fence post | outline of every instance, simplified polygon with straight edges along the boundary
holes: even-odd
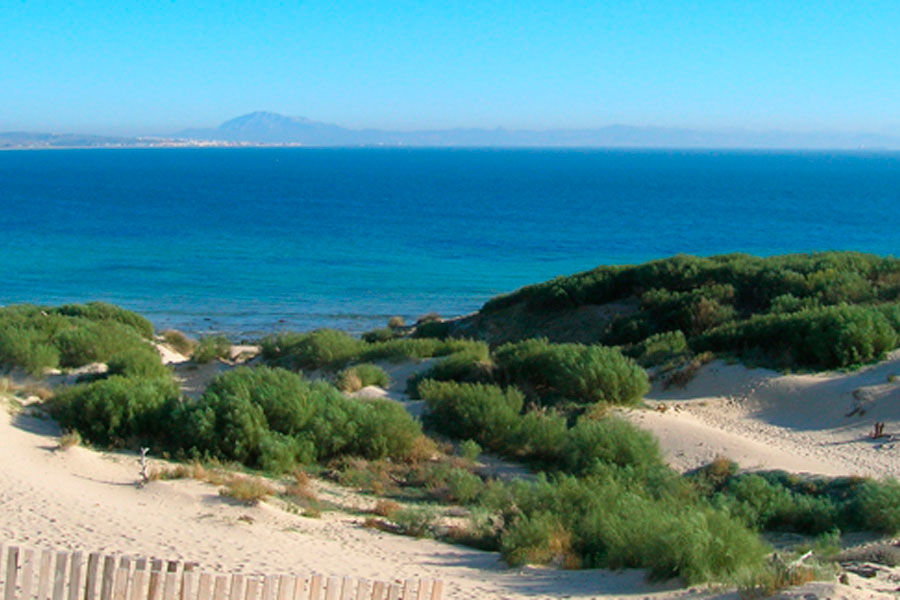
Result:
[[[56,555],[56,560],[52,598],[55,600],[65,600],[65,591],[66,578],[69,554],[65,552],[58,552]]]
[[[7,551],[7,557],[5,582],[4,600],[15,600],[16,596],[16,589],[19,565],[18,564],[19,548],[14,546],[10,546]]]
[[[69,580],[68,600],[80,600],[82,593],[82,577],[84,562],[84,554],[81,552],[74,552],[71,558],[71,566]],[[25,600],[29,600],[26,594]]]

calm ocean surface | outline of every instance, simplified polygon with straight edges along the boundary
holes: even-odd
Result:
[[[394,313],[412,319],[431,310],[447,316],[475,311],[489,297],[527,284],[609,263],[633,263],[683,252],[704,255],[737,251],[763,255],[831,249],[850,249],[894,256],[900,242],[900,154],[715,152],[568,150],[286,149],[23,150],[0,152],[0,303],[57,303],[101,299],[142,312],[161,328],[174,326],[194,333],[223,331],[237,337],[252,337],[274,330],[331,326],[358,332],[380,326]]]

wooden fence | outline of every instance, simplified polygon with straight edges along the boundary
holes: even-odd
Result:
[[[407,580],[401,584],[344,577],[278,575],[260,576],[210,573],[199,570],[195,563],[89,553],[45,550],[41,551],[0,543],[0,600],[418,600],[441,600],[443,585],[441,581]]]

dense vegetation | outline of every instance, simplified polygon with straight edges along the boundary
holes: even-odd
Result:
[[[398,403],[385,400],[356,400],[348,398],[328,383],[307,381],[300,375],[282,369],[241,367],[218,376],[198,400],[181,399],[171,378],[148,378],[114,376],[98,381],[71,386],[57,394],[51,404],[54,415],[64,427],[78,430],[86,440],[106,446],[135,447],[139,444],[149,444],[185,457],[210,458],[232,461],[276,473],[290,470],[298,464],[326,460],[343,455],[402,460],[411,458],[422,429]]]
[[[828,368],[845,367],[875,360],[900,343],[900,260],[850,252],[830,252],[762,258],[739,254],[703,258],[681,255],[636,266],[609,266],[527,287],[487,302],[481,312],[487,316],[520,304],[535,313],[554,313],[583,306],[620,302],[630,303],[634,308],[607,323],[598,334],[598,343],[623,346],[627,354],[645,357],[637,347],[660,335],[677,344],[683,335],[690,351],[714,350],[781,367]]]
[[[619,298],[619,292],[640,298],[637,311],[610,324],[603,341],[622,347],[531,339],[491,348],[486,342],[450,339],[445,322],[426,319],[415,338],[399,336],[396,327],[361,340],[333,330],[272,335],[261,342],[269,366],[235,368],[216,377],[199,398],[186,398],[147,340],[153,331],[135,314],[102,304],[45,309],[27,306],[0,308],[0,360],[38,372],[49,366],[74,366],[95,360],[108,362],[107,374],[57,391],[48,406],[63,427],[100,446],[135,448],[145,444],[178,457],[232,461],[273,473],[288,472],[303,464],[319,463],[361,480],[377,476],[353,466],[367,462],[390,474],[386,482],[427,489],[434,497],[468,506],[468,524],[443,534],[451,539],[501,552],[508,564],[553,563],[569,567],[642,567],[656,577],[681,576],[692,582],[726,579],[738,572],[760,569],[768,550],[757,532],[771,530],[817,534],[838,529],[900,532],[900,484],[891,480],[801,478],[781,473],[744,474],[721,460],[686,478],[666,467],[656,440],[650,434],[605,413],[609,405],[635,405],[649,388],[647,375],[640,365],[659,364],[709,349],[788,364],[839,365],[868,361],[896,345],[900,319],[892,270],[862,278],[870,291],[853,296],[855,304],[825,301],[852,296],[848,290],[866,286],[850,276],[841,293],[827,286],[811,294],[800,293],[821,270],[788,277],[786,264],[799,268],[814,258],[751,259],[747,257],[677,258],[638,267],[616,267],[590,281],[605,293],[573,282],[565,298]],[[409,382],[409,391],[425,399],[428,431],[462,443],[464,455],[475,456],[481,448],[531,466],[538,473],[535,480],[487,481],[465,466],[434,460],[435,446],[401,404],[392,401],[352,399],[327,382],[307,380],[298,370],[325,370],[342,390],[390,383],[384,370],[370,362],[435,357],[432,367]],[[761,261],[781,265],[756,283],[796,279],[794,288],[761,301],[767,293],[751,286],[753,267]],[[430,516],[400,509],[389,517],[399,530],[421,536],[432,530]],[[839,273],[849,272],[841,257],[860,271],[874,259],[860,255],[821,255]],[[519,291],[535,310],[556,310],[555,291]],[[207,338],[194,350],[194,359],[222,356],[227,340]],[[694,278],[694,286],[677,283],[681,277]],[[656,277],[655,287],[639,288]]]
[[[273,365],[293,369],[314,370],[319,369],[338,370],[351,363],[384,360],[396,362],[411,359],[445,356],[471,347],[477,343],[464,340],[442,340],[434,338],[408,339],[392,339],[370,342],[355,338],[343,332],[330,329],[322,329],[307,333],[286,332],[265,337],[261,342],[263,357]]]
[[[37,376],[46,369],[62,367],[77,367],[94,362],[106,362],[123,353],[139,352],[147,347],[146,340],[152,338],[153,326],[144,318],[132,312],[101,302],[94,302],[82,305],[72,304],[53,308],[30,305],[16,305],[0,308],[0,363],[8,367],[20,367]]]

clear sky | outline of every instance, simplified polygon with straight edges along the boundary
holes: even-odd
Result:
[[[511,0],[407,2],[393,0],[276,2],[149,0],[140,1],[0,0],[0,129],[110,133],[166,133],[190,126],[209,126],[250,111],[267,110],[350,126],[405,129],[468,126],[522,128],[590,127],[618,124],[724,128],[863,131],[900,134],[900,1],[652,1],[588,2]]]

